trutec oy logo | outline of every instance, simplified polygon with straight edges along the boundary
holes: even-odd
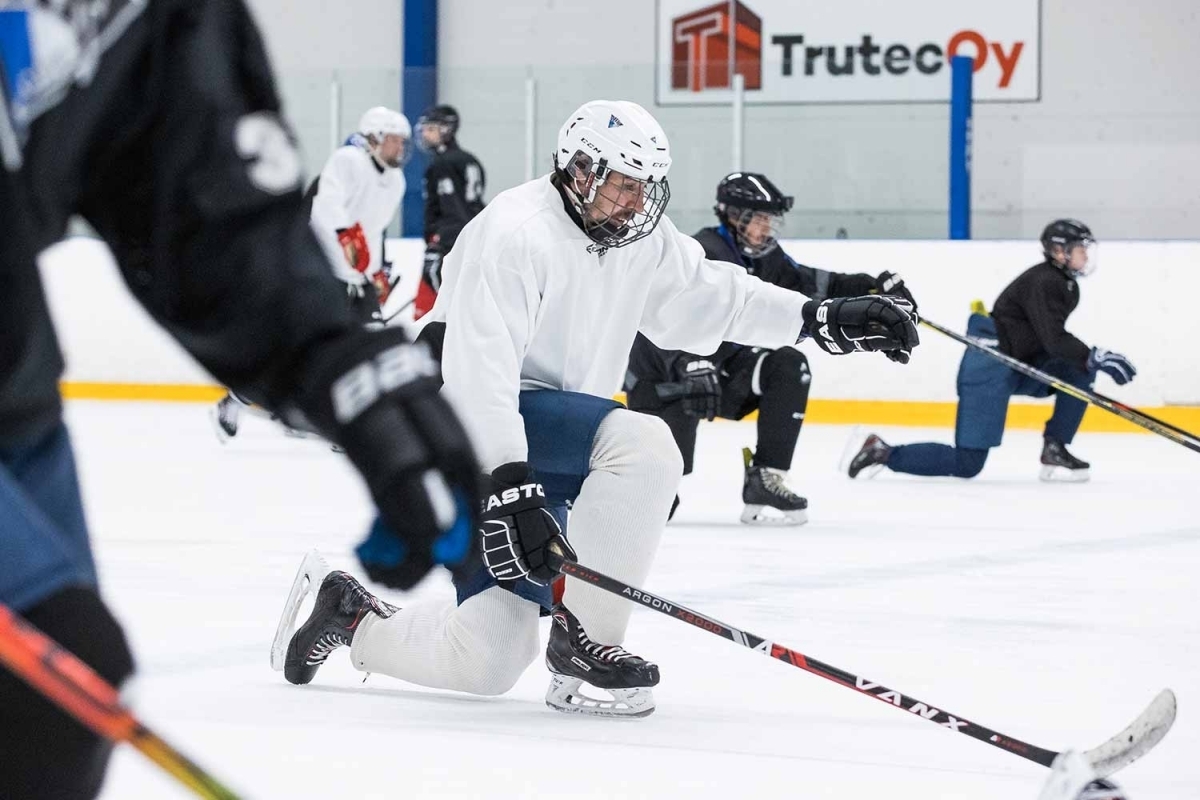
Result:
[[[762,88],[762,19],[741,2],[719,2],[671,20],[672,51],[671,88],[699,92],[709,89],[728,89],[731,85],[731,76],[736,73],[743,75],[746,90],[757,90]]]
[[[941,71],[949,59],[957,55],[973,57],[973,72],[980,72],[990,59],[995,59],[1000,71],[998,88],[1008,88],[1025,45],[1023,41],[1005,42],[991,41],[975,30],[965,29],[953,34],[943,46],[931,41],[912,45],[903,43],[877,44],[873,34],[863,34],[858,44],[834,45],[807,42],[804,34],[781,34],[771,36],[771,44],[780,48],[782,76],[789,77],[796,75],[813,76],[822,73],[834,77],[855,75],[857,70],[864,76],[903,75],[913,69],[924,75],[934,75]]]

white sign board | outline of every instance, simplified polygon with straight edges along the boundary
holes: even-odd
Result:
[[[744,76],[747,104],[948,102],[950,94],[950,58],[956,55],[974,58],[973,99],[985,102],[1035,101],[1040,99],[1040,0],[805,0],[657,0],[656,67],[656,101],[661,105],[729,103],[734,71]]]

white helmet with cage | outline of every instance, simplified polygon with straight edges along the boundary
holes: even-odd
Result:
[[[656,120],[642,107],[629,101],[596,100],[584,104],[569,117],[560,131],[554,156],[555,169],[578,215],[584,232],[602,247],[621,247],[649,235],[661,219],[670,196],[667,174],[671,164],[670,148],[666,134]]]
[[[357,131],[360,135],[371,138],[368,148],[379,161],[391,167],[400,167],[406,162],[411,154],[410,144],[412,132],[408,119],[401,113],[382,106],[377,106],[367,110],[360,119]],[[385,158],[380,155],[387,136],[398,136],[403,138],[404,142],[396,156]]]

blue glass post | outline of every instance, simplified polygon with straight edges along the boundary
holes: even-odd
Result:
[[[969,56],[956,56],[950,60],[952,80],[950,117],[949,210],[949,239],[970,239],[970,185],[973,94],[972,90],[973,58]]]
[[[401,96],[401,110],[414,126],[421,114],[437,101],[437,38],[438,0],[404,0],[403,15],[403,66]],[[407,187],[401,210],[401,235],[406,236],[420,236],[423,232],[424,201],[422,194],[423,175],[428,162],[427,156],[415,148],[415,129],[414,131],[414,155],[404,169]]]

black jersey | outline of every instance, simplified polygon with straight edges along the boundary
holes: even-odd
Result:
[[[484,209],[485,174],[480,162],[470,153],[462,149],[455,143],[450,143],[436,152],[424,175],[425,215],[424,233],[427,244],[436,242],[445,253],[450,250],[462,228]]]
[[[995,321],[1002,352],[1029,364],[1048,356],[1066,359],[1085,370],[1090,351],[1088,345],[1065,330],[1066,320],[1079,303],[1079,283],[1063,269],[1048,262],[1043,262],[1026,270],[1004,289],[996,301],[992,314]]]
[[[709,227],[701,230],[693,237],[702,245],[707,259],[741,265],[752,275],[764,281],[818,300],[833,297],[862,296],[876,289],[876,281],[870,275],[835,273],[801,264],[791,259],[779,245],[760,258],[747,258],[738,251],[729,232],[722,227]],[[657,347],[647,337],[638,334],[631,352],[626,388],[631,388],[636,381],[666,382],[675,380],[675,362],[686,354],[681,351],[667,351]],[[708,358],[718,366],[744,346],[726,341]]]
[[[44,0],[24,4],[22,14],[39,16],[40,30],[54,29],[58,37],[30,37],[14,48],[9,40],[0,66],[22,74],[0,76],[0,231],[0,445],[40,434],[56,423],[61,413],[57,384],[63,365],[36,265],[36,254],[62,237],[71,215],[82,215],[112,249],[123,278],[144,308],[217,378],[254,401],[274,406],[291,400],[305,378],[309,347],[358,326],[302,212],[300,162],[292,137],[278,116],[279,104],[261,39],[242,0]],[[37,53],[38,41],[77,44]]]

